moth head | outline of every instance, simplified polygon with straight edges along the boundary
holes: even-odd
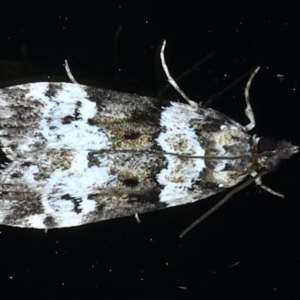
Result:
[[[287,141],[277,141],[276,139],[269,137],[263,137],[258,140],[256,147],[257,155],[257,161],[260,167],[267,170],[272,171],[276,169],[282,159],[289,159],[293,155],[299,152],[299,147],[294,145]]]

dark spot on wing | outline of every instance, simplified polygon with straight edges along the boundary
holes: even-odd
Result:
[[[21,164],[21,167],[28,167],[32,165],[34,163],[30,162],[25,162]]]
[[[130,194],[128,199],[128,203],[137,203],[142,205],[147,203],[152,204],[158,205],[158,206],[162,205],[161,209],[162,208],[165,206],[161,203],[159,203],[159,196],[161,191],[160,188],[156,187],[146,193],[141,194],[137,193]]]
[[[146,123],[152,124],[154,123],[159,124],[160,119],[161,115],[161,111],[154,107],[149,106],[146,110],[137,109],[132,113],[131,120],[135,122],[140,122],[144,124],[148,124]]]
[[[62,124],[64,124],[64,125],[72,123],[75,119],[75,117],[71,115],[67,115],[69,116],[64,116],[66,117],[62,118]]]
[[[59,90],[60,91],[62,89],[62,85],[58,83],[49,83],[46,91],[45,94],[46,97],[52,98],[56,96]]]
[[[113,91],[107,90],[105,89],[95,88],[87,86],[85,88],[86,93],[89,100],[92,101],[96,102],[98,106],[100,106],[102,101],[105,100],[110,100],[111,98],[111,94],[115,92]]]
[[[69,124],[73,122],[74,121],[79,120],[81,119],[81,115],[79,111],[79,110],[82,105],[83,104],[79,101],[77,101],[76,104],[76,106],[73,114],[72,115],[68,115],[63,118],[62,119],[62,124]]]
[[[123,185],[127,186],[128,187],[134,187],[138,185],[139,184],[139,180],[136,178],[129,178],[127,179],[126,179],[122,181]]]
[[[57,227],[57,223],[56,223],[54,218],[51,216],[47,216],[44,220],[43,222],[46,227],[49,228],[53,228]]]
[[[0,169],[5,169],[5,165],[10,163],[12,162],[5,154],[0,147]]]
[[[198,136],[203,134],[203,132],[213,132],[211,133],[218,131],[220,131],[220,123],[213,122],[209,122],[209,121],[207,122],[203,124],[202,123],[202,128],[198,128],[197,127],[196,132]]]
[[[10,175],[11,180],[12,179],[14,179],[21,178],[23,174],[24,173],[19,172],[16,172]]]
[[[137,132],[129,132],[123,135],[124,140],[125,139],[132,140],[139,138],[141,135],[141,133]]]
[[[70,195],[71,194],[66,194],[61,197],[62,201],[63,200],[71,201],[72,202],[74,206],[73,211],[78,214],[82,212],[82,210],[81,206],[82,200],[81,198],[77,198]]]

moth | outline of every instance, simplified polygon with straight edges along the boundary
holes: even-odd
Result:
[[[255,126],[254,116],[249,101],[249,87],[254,75],[253,73],[246,87],[246,113],[250,121],[248,125],[243,126],[221,113],[186,98],[186,103],[175,100],[164,100],[129,94],[72,83],[52,82],[39,82],[7,87],[0,90],[0,224],[12,226],[47,229],[77,226],[109,219],[138,214],[189,203],[203,199],[232,187],[235,192],[254,181],[273,193],[277,193],[261,184],[260,178],[276,166],[281,159],[287,159],[298,151],[298,147],[286,141],[276,142],[247,133]],[[175,88],[179,89],[169,73],[165,63],[163,54],[164,44],[161,53],[163,66],[169,80]],[[227,200],[232,192],[221,201]]]

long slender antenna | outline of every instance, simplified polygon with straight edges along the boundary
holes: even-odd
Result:
[[[198,104],[189,98],[184,92],[177,84],[176,82],[171,75],[168,69],[167,65],[165,61],[164,52],[166,44],[166,42],[164,39],[161,48],[160,55],[162,66],[169,82],[174,88],[189,104],[194,107],[198,107]]]
[[[252,130],[255,126],[255,119],[253,111],[251,106],[250,101],[249,91],[253,80],[255,76],[260,69],[260,66],[258,66],[251,74],[247,82],[244,94],[246,103],[245,113],[249,120],[249,123],[245,126],[244,127],[246,131],[248,131]]]

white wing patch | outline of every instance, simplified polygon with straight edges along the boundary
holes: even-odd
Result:
[[[204,156],[205,151],[201,146],[195,131],[191,126],[191,120],[202,118],[194,107],[177,102],[171,102],[170,106],[164,109],[161,115],[161,126],[163,130],[157,139],[158,144],[159,144],[164,152],[183,154],[190,155]],[[190,190],[194,182],[198,179],[199,175],[205,167],[204,159],[189,159],[166,154],[166,158],[168,162],[167,168],[163,169],[157,176],[157,179],[160,184],[164,186],[160,196],[162,201],[171,205],[178,205],[187,202],[192,202],[195,195]]]

